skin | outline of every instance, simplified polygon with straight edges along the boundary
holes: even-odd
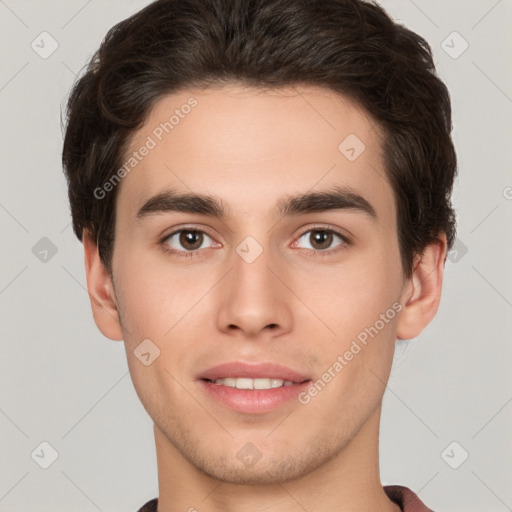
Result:
[[[379,476],[378,439],[382,399],[392,362],[396,337],[414,339],[433,318],[439,305],[447,242],[444,234],[415,259],[413,276],[406,278],[401,267],[393,191],[386,178],[381,156],[382,132],[367,113],[345,97],[325,89],[306,86],[263,91],[233,84],[214,89],[184,91],[161,98],[131,142],[131,150],[139,148],[154,129],[193,95],[199,103],[121,182],[118,192],[112,278],[101,263],[93,238],[85,231],[84,240],[87,280],[95,322],[104,335],[114,340],[124,340],[131,376],[139,398],[154,422],[159,482],[159,512],[194,510],[214,512],[247,511],[399,511],[383,492]],[[371,326],[398,300],[403,309],[306,405],[295,400],[267,414],[250,415],[232,411],[206,397],[194,377],[200,371],[227,361],[276,362],[320,379],[364,328]],[[280,199],[301,193],[328,189],[332,185],[349,186],[370,202],[378,215],[375,221],[361,211],[342,209],[279,218],[273,209]],[[224,219],[173,211],[137,219],[137,211],[151,196],[171,188],[184,193],[211,194],[221,197],[230,214]],[[191,259],[164,252],[162,237],[186,225],[207,232],[201,247]],[[319,225],[351,237],[351,243],[334,253],[341,241],[336,236],[317,251],[311,231]],[[367,149],[352,163],[337,148],[348,134],[357,134]],[[144,366],[133,352],[146,337],[159,347],[161,354],[150,366]],[[239,243],[251,235],[264,250],[254,262],[248,263],[235,252]],[[241,463],[236,454],[250,441],[262,455],[251,469]],[[171,246],[186,253],[188,246],[179,245],[177,235]]]

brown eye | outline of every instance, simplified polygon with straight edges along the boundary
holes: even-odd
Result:
[[[315,251],[330,253],[349,244],[349,240],[347,238],[333,230],[329,229],[322,229],[318,228],[316,229],[311,229],[303,234],[294,245],[298,247]],[[335,243],[337,238],[338,243]]]
[[[199,230],[187,229],[182,229],[170,235],[164,242],[173,250],[177,252],[192,252],[201,249],[207,240],[207,239],[212,239],[207,234]]]

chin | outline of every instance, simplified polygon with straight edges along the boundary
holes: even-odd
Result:
[[[300,472],[294,471],[288,467],[282,467],[282,462],[276,464],[263,464],[259,467],[246,468],[238,466],[228,466],[220,467],[216,465],[212,467],[209,465],[202,470],[209,476],[219,481],[232,484],[243,485],[274,485],[277,483],[283,483],[301,476]]]

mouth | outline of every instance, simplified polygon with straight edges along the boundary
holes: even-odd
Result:
[[[235,411],[250,414],[259,414],[272,411],[296,399],[300,392],[304,391],[312,380],[309,376],[280,365],[269,363],[252,365],[241,362],[233,362],[216,366],[196,376],[198,382],[208,398],[216,403]]]
[[[202,380],[217,385],[221,385],[242,390],[266,390],[297,385],[308,381],[308,379],[298,382],[276,378],[243,378],[228,377],[224,378],[212,380],[210,379],[200,379]]]

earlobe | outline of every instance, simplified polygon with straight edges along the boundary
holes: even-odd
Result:
[[[437,241],[427,246],[422,254],[416,258],[412,276],[407,280],[402,294],[401,301],[403,308],[397,323],[397,337],[401,339],[411,339],[417,337],[432,320],[437,312],[441,296],[443,275],[446,258],[447,248],[446,234],[442,233]]]
[[[100,258],[96,242],[88,231],[84,229],[82,239],[84,247],[85,264],[87,284],[88,291],[95,323],[104,336],[112,340],[121,341],[123,337],[115,295],[112,280]]]

